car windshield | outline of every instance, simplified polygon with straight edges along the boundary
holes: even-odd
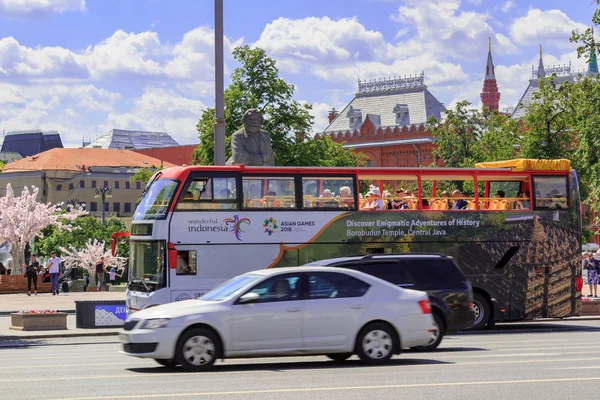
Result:
[[[213,301],[222,301],[227,299],[231,297],[248,285],[257,281],[262,277],[259,275],[242,275],[234,278],[222,284],[206,294],[200,298],[200,300]]]
[[[144,220],[165,219],[170,205],[176,191],[178,184],[177,180],[167,179],[158,179],[151,183],[145,190],[136,209],[134,216],[134,220]]]

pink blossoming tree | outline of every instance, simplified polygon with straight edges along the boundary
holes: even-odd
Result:
[[[11,245],[12,261],[13,270],[20,271],[21,266],[25,261],[24,251],[27,244],[37,236],[41,236],[43,229],[50,225],[56,225],[58,229],[71,231],[74,227],[69,223],[78,217],[86,214],[82,206],[77,209],[70,207],[66,211],[62,209],[63,204],[42,203],[37,200],[39,188],[32,186],[31,190],[25,186],[19,197],[15,195],[12,187],[9,183],[6,188],[6,195],[0,198],[0,241],[6,241]]]
[[[105,241],[101,241],[89,239],[84,248],[80,249],[77,249],[71,245],[67,248],[61,247],[61,259],[67,268],[72,267],[81,267],[87,269],[89,273],[90,281],[91,286],[95,284],[95,273],[94,269],[97,261],[103,256],[105,257],[105,265],[107,269],[114,267],[117,269],[123,267],[125,264],[127,259],[122,257],[113,257],[110,251],[106,249]]]

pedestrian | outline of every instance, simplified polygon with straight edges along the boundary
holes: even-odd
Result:
[[[5,275],[7,274],[7,270],[5,266],[0,261],[0,275]]]
[[[104,283],[104,274],[106,271],[104,263],[104,256],[102,256],[96,263],[95,270],[97,277],[97,290],[100,291]]]
[[[112,266],[109,272],[109,281],[112,286],[115,286],[116,282],[116,277],[117,273],[115,268],[113,267]]]
[[[47,267],[49,268],[50,279],[51,283],[51,290],[53,295],[58,295],[59,293],[58,281],[60,266],[61,261],[59,257],[56,256],[56,252],[51,252],[51,257],[48,261]]]
[[[85,275],[84,278],[84,282],[83,291],[86,292],[87,292],[87,288],[89,285],[89,275]]]
[[[37,295],[37,280],[40,267],[35,254],[31,254],[31,259],[29,265],[25,264],[23,265],[25,266],[28,290],[27,295],[31,297],[31,285],[33,282],[34,288],[34,295]]]
[[[598,261],[594,259],[594,256],[592,252],[588,252],[588,259],[584,261],[584,265],[583,268],[587,270],[587,280],[589,287],[589,293],[588,297],[597,297],[598,275],[598,271],[600,267]]]

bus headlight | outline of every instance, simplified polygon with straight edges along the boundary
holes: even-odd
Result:
[[[140,329],[154,329],[161,328],[166,326],[169,320],[170,319],[164,318],[159,318],[157,319],[153,319],[145,320],[141,326]]]

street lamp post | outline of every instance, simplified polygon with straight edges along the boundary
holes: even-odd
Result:
[[[223,44],[224,40],[223,17],[223,0],[214,0],[215,10],[215,114],[214,137],[214,165],[225,165],[225,131],[226,125],[224,113],[224,51]]]
[[[95,193],[96,191],[96,195],[95,198],[101,198],[102,208],[101,216],[102,222],[102,224],[105,224],[105,203],[107,198],[111,198],[113,196],[111,195],[112,191],[111,188],[107,187],[102,187],[104,188],[96,188]]]

